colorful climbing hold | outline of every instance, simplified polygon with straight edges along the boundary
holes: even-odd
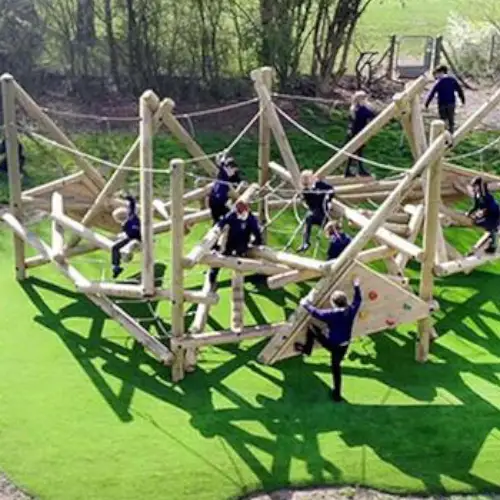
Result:
[[[363,320],[367,319],[369,315],[367,311],[360,311],[359,316],[360,319]]]
[[[412,309],[412,308],[411,304],[405,303],[403,307],[405,311],[411,311]]]
[[[378,294],[377,292],[372,290],[372,291],[369,292],[368,296],[371,301],[373,301],[377,300],[378,296]]]
[[[392,327],[396,325],[397,321],[395,319],[391,318],[387,318],[386,320],[386,324],[390,327]]]

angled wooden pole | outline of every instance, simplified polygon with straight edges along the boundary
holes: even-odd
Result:
[[[49,117],[38,105],[20,85],[14,82],[16,96],[18,101],[28,115],[34,120],[38,122],[52,139],[71,149],[78,150],[76,146]],[[77,155],[73,155],[73,159],[78,166],[84,170],[88,178],[90,179],[97,189],[102,189],[106,182],[104,178],[97,169],[96,169],[85,159]]]
[[[425,254],[422,266],[419,295],[422,300],[428,303],[432,302],[432,296],[434,279],[433,275],[436,251],[438,240],[437,226],[439,225],[440,196],[441,188],[442,154],[431,165],[427,173],[427,180],[426,211],[424,235],[424,244]],[[432,319],[430,316],[419,321],[418,324],[419,340],[417,348],[417,360],[421,362],[425,362],[428,356],[430,339],[433,332]],[[431,129],[430,142],[433,143],[440,137],[444,137],[445,129],[445,125],[443,121],[436,120],[432,124]]]
[[[425,153],[405,175],[398,186],[394,189],[388,198],[384,201],[368,224],[361,229],[337,260],[328,262],[328,275],[321,279],[308,296],[310,303],[318,305],[325,301],[337,281],[352,265],[357,255],[362,249],[375,235],[388,216],[392,213],[406,193],[412,186],[414,182],[425,170],[428,166],[442,156],[449,135],[444,134],[433,142]],[[290,317],[291,330],[289,335],[273,339],[263,351],[259,358],[262,362],[270,364],[276,360],[280,353],[290,345],[298,334],[304,330],[311,318],[302,307]]]
[[[275,141],[279,149],[284,162],[292,177],[294,186],[299,190],[300,184],[300,170],[292,149],[278,115],[274,107],[270,93],[265,83],[262,68],[251,72],[251,77],[254,83],[254,87],[267,116]]]
[[[324,176],[332,172],[344,163],[348,158],[347,154],[355,154],[357,150],[391,121],[398,113],[398,108],[395,101],[388,106],[362,131],[352,139],[348,143],[320,168],[315,172],[319,176]],[[410,85],[404,92],[404,97],[410,99],[419,94],[424,90],[427,80],[425,76],[421,76]],[[395,95],[395,100],[399,97]]]
[[[259,126],[259,181],[261,188],[269,182],[270,178],[269,166],[270,160],[271,130],[267,114],[265,112],[265,103],[261,101],[260,106],[261,113],[260,117]],[[268,66],[262,69],[262,83],[270,94],[272,90],[273,69]],[[262,225],[266,222],[267,206],[267,197],[262,197],[259,203],[259,219]],[[263,229],[263,235],[264,241],[267,241],[267,230]]]
[[[62,262],[64,259],[64,227],[53,218],[52,225],[52,257],[58,262]],[[64,216],[63,196],[58,192],[54,192],[52,196],[52,214],[56,216]]]
[[[6,155],[8,167],[10,211],[19,221],[23,222],[22,190],[21,181],[21,175],[18,150],[19,146],[16,123],[16,84],[14,78],[9,74],[4,74],[1,78],[3,117],[5,129]],[[22,239],[14,234],[14,251],[16,280],[24,280],[26,276],[25,259],[25,245]]]
[[[171,316],[172,335],[176,340],[181,339],[184,335],[184,306],[183,291],[184,287],[183,278],[183,256],[184,224],[183,220],[184,210],[182,199],[184,191],[184,162],[181,160],[173,160],[170,165],[171,171],[171,187],[170,187],[172,231],[170,242],[171,242],[171,277],[173,297]],[[175,348],[174,352],[175,358],[172,368],[172,379],[176,382],[180,380],[184,377],[184,362],[185,352],[181,345],[175,344]]]
[[[231,330],[235,332],[241,332],[244,326],[243,320],[244,306],[244,275],[235,271],[234,270],[232,278],[232,287],[231,322]]]
[[[146,91],[140,99],[140,146],[140,202],[141,224],[142,252],[142,271],[141,278],[145,296],[154,296],[155,286],[154,255],[153,207],[153,179],[154,175],[153,170],[153,111],[149,104],[151,91]]]

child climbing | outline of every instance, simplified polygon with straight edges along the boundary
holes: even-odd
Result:
[[[465,105],[465,96],[462,87],[454,77],[448,75],[448,68],[444,65],[437,68],[435,72],[435,76],[437,80],[430,92],[427,98],[425,105],[426,111],[437,93],[439,116],[447,124],[449,132],[454,134],[455,124],[456,100],[457,93],[463,105]]]
[[[123,268],[121,266],[121,257],[120,250],[132,241],[134,240],[141,241],[141,225],[140,220],[136,212],[136,200],[131,196],[126,196],[125,198],[128,202],[128,209],[123,207],[117,208],[113,213],[114,220],[122,226],[122,230],[125,234],[124,236],[115,242],[112,248],[112,255],[113,277],[115,279],[123,272]]]
[[[1,160],[0,165],[0,172],[7,172],[8,168],[7,158],[6,151],[7,153],[6,142],[4,138],[0,144],[0,155],[5,155],[3,159]],[[25,161],[24,149],[22,144],[19,140],[18,145],[18,157],[19,165],[21,173],[23,172]]]
[[[324,231],[326,236],[329,240],[329,245],[327,253],[327,259],[332,260],[338,258],[343,251],[349,244],[351,240],[350,236],[343,232],[341,223],[337,221],[330,221],[325,227]]]
[[[500,209],[498,204],[493,195],[489,192],[487,183],[480,177],[477,177],[472,180],[471,184],[474,200],[474,205],[467,215],[473,219],[476,225],[485,229],[489,234],[489,244],[484,252],[491,254],[495,253],[497,248],[497,240],[498,228],[500,221]]]
[[[353,95],[350,109],[347,141],[351,140],[365,128],[369,122],[375,118],[376,114],[371,108],[368,103],[368,95],[363,91],[358,91]],[[358,166],[358,173],[362,176],[370,176],[370,174],[365,168],[361,159],[363,155],[364,145],[355,152],[355,155],[360,159],[357,159],[350,157],[345,171],[345,177],[351,177],[355,175],[352,168],[357,162]]]
[[[317,179],[311,170],[307,170],[302,172],[301,176],[302,196],[308,208],[308,212],[306,216],[303,235],[303,243],[298,252],[306,252],[310,246],[311,231],[313,225],[317,225],[323,227],[327,221],[328,203],[334,195],[334,190],[332,186],[325,182]]]
[[[247,253],[251,242],[255,246],[262,246],[262,238],[261,231],[258,220],[251,212],[249,205],[244,202],[237,202],[234,210],[229,213],[217,222],[217,225],[221,231],[228,227],[228,233],[225,248],[222,253],[225,256],[233,256],[244,257]],[[212,268],[209,275],[210,283],[214,288],[219,271],[219,268]]]
[[[217,179],[213,186],[209,196],[209,206],[214,224],[218,222],[223,217],[228,214],[229,210],[228,204],[231,185],[236,185],[241,182],[237,166],[233,158],[223,155],[219,155],[216,160],[216,164],[218,169]]]
[[[315,341],[316,341],[331,353],[331,367],[333,382],[332,398],[334,402],[343,402],[342,393],[341,364],[347,352],[352,336],[353,325],[362,302],[362,296],[360,282],[357,278],[353,281],[354,291],[354,298],[350,306],[344,292],[336,291],[332,294],[331,301],[333,308],[322,310],[310,305],[305,298],[301,301],[301,305],[316,319],[326,323],[328,330],[327,338],[322,334],[319,328],[311,326],[307,332],[307,339],[305,344],[295,343],[295,349],[305,355],[310,355]]]

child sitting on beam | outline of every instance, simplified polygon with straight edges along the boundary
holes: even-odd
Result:
[[[467,215],[473,219],[476,225],[485,229],[489,234],[489,244],[485,251],[486,253],[491,254],[495,253],[497,248],[497,240],[498,228],[500,221],[500,209],[498,204],[493,195],[489,192],[487,183],[480,177],[475,177],[471,183],[474,200],[474,205]]]
[[[363,130],[367,126],[369,122],[375,118],[376,114],[367,103],[368,95],[363,91],[358,91],[353,95],[350,109],[348,131],[347,142],[351,140]],[[358,165],[358,173],[362,176],[369,176],[371,175],[365,168],[361,159],[350,157],[349,158],[345,172],[345,177],[352,177],[355,175],[351,168],[357,163]],[[363,144],[355,153],[358,158],[362,158],[363,154],[364,146]]]
[[[324,336],[318,327],[311,326],[307,332],[307,339],[305,344],[295,343],[295,349],[302,354],[311,355],[315,340],[331,353],[331,367],[333,382],[332,398],[334,402],[343,402],[342,393],[341,364],[347,352],[352,336],[353,325],[362,302],[362,297],[359,279],[355,278],[353,282],[354,290],[354,300],[349,306],[345,292],[339,291],[332,292],[331,300],[333,308],[321,310],[313,306],[303,299],[300,303],[314,318],[325,323],[328,328],[328,337]]]
[[[342,229],[341,223],[337,221],[330,221],[325,227],[324,231],[325,235],[329,240],[329,245],[327,253],[327,260],[332,260],[338,258],[345,248],[350,244],[351,240],[350,236],[343,232]]]
[[[258,246],[262,246],[262,235],[258,220],[251,212],[249,205],[242,201],[236,203],[234,210],[217,222],[217,225],[222,232],[227,226],[229,230],[226,241],[225,248],[221,255],[228,256],[245,257],[247,253],[253,236],[252,244]],[[213,290],[215,286],[217,278],[220,268],[212,268],[209,273],[209,280]]]
[[[120,250],[134,240],[141,241],[141,223],[136,211],[136,200],[131,196],[126,196],[129,205],[128,208],[121,207],[114,210],[113,215],[114,220],[122,226],[122,230],[125,234],[122,238],[118,239],[114,244],[112,248],[112,255],[113,277],[115,279],[123,272],[123,268],[121,266],[121,257]]]
[[[218,170],[217,179],[212,188],[209,197],[209,206],[214,224],[218,222],[222,218],[228,214],[229,210],[228,204],[231,185],[238,185],[241,181],[237,166],[233,158],[221,155],[216,158],[216,163]]]
[[[301,173],[302,196],[308,208],[308,212],[306,216],[303,235],[303,243],[298,252],[306,252],[310,246],[311,231],[313,225],[317,225],[323,227],[327,221],[328,203],[334,195],[334,188],[325,182],[320,180],[315,177],[312,171],[306,170]]]

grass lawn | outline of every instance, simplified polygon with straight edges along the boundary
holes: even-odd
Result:
[[[436,296],[442,305],[435,324],[440,334],[429,363],[420,367],[413,361],[415,342],[412,325],[355,342],[345,366],[345,395],[350,404],[333,407],[328,398],[330,379],[327,354],[318,352],[308,360],[293,359],[268,368],[254,361],[265,342],[204,349],[197,372],[178,385],[171,384],[169,371],[154,361],[87,300],[78,295],[48,266],[32,272],[24,284],[14,282],[10,232],[0,229],[0,288],[3,299],[0,320],[0,467],[20,485],[44,499],[180,499],[215,500],[231,498],[256,489],[271,490],[285,485],[336,484],[359,484],[400,492],[490,492],[500,490],[500,303],[498,296],[500,265],[486,267],[468,276],[459,276],[437,281]],[[273,293],[246,286],[246,324],[285,320],[306,290],[296,285]],[[371,142],[365,154],[376,160],[409,165],[407,148],[399,149],[400,129],[394,125]],[[344,122],[340,114],[331,122],[304,110],[301,120],[337,144],[343,140]],[[303,166],[318,166],[330,153],[293,133],[290,140]],[[108,255],[95,254],[75,260],[75,265],[93,280],[108,272]],[[211,311],[210,329],[228,326],[228,275],[222,273],[221,303]],[[297,223],[288,213],[276,223],[270,244],[282,246]],[[250,138],[235,153],[242,165],[256,165],[256,145]],[[33,145],[27,145],[31,154],[27,170],[32,183],[46,173]],[[159,328],[146,304],[126,306],[153,331]],[[473,231],[448,234],[459,250],[467,249],[478,236]],[[157,155],[168,159],[179,151],[164,137],[157,141]],[[207,151],[219,150],[228,137],[198,136]],[[158,262],[168,261],[168,236],[158,239]],[[489,135],[478,134],[460,150],[468,151],[488,142]],[[198,270],[187,275],[187,287],[200,286],[203,274]],[[117,157],[132,138],[113,136]],[[95,137],[83,136],[76,139],[90,151],[96,151]],[[193,246],[207,228],[197,227],[188,238],[187,247]],[[168,330],[169,304],[161,304],[157,310]],[[169,269],[158,264],[158,275],[169,279]],[[138,271],[138,258],[126,271],[130,277]],[[492,155],[488,166],[500,170],[498,160]],[[254,166],[245,172],[249,178],[257,174]],[[416,269],[408,271],[416,287]],[[159,180],[157,190],[165,189],[166,181]],[[193,310],[188,309],[185,320],[191,322]]]

